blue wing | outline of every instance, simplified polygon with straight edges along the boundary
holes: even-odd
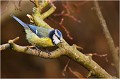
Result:
[[[42,37],[42,36],[38,30],[38,27],[33,25],[27,24],[27,25],[33,33],[35,33],[38,37]]]
[[[25,23],[15,16],[13,15],[12,17],[22,25],[25,29],[29,29],[39,37],[41,38],[42,37],[48,37],[49,33],[51,30],[51,29],[40,27],[34,25],[28,24]]]
[[[36,26],[28,24],[25,23],[15,16],[13,15],[12,17],[17,21],[25,28],[31,28],[29,29],[39,37],[42,37],[38,31]]]

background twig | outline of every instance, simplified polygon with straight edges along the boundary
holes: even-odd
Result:
[[[95,0],[94,3],[96,12],[102,26],[103,31],[107,40],[107,42],[109,46],[110,52],[113,58],[113,61],[115,65],[117,72],[119,72],[119,59],[118,52],[117,48],[116,48],[113,40],[107,27],[106,21],[105,20],[100,9],[98,2]]]

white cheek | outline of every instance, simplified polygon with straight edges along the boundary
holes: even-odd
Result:
[[[57,30],[55,30],[55,34],[58,36],[59,36],[57,32]]]
[[[36,35],[38,33],[37,29],[36,31]]]
[[[53,42],[56,44],[60,43],[60,41],[54,34],[53,36]]]

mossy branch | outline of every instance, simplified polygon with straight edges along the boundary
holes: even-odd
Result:
[[[103,16],[98,3],[96,0],[94,2],[96,12],[101,24],[102,29],[108,44],[110,51],[111,54],[116,68],[118,75],[119,73],[119,57],[118,53],[119,53],[117,49],[117,47],[115,47],[115,45],[111,35],[110,34],[109,30],[108,30],[106,22]]]
[[[3,45],[7,45],[4,47],[8,46],[9,44],[9,48],[11,48],[16,51],[18,52],[22,52],[23,53],[35,55],[43,58],[57,58],[61,56],[61,55],[65,55],[69,57],[79,63],[84,67],[91,72],[91,74],[97,77],[108,78],[112,78],[112,76],[110,75],[102,68],[95,62],[92,60],[92,58],[83,54],[81,53],[83,52],[78,51],[75,46],[76,45],[71,46],[65,41],[64,41],[57,46],[60,47],[55,50],[49,53],[51,53],[50,55],[46,52],[41,51],[36,49],[33,49],[28,46],[21,46],[14,43],[16,41],[12,40],[9,40],[7,44],[3,44]],[[4,50],[6,49],[2,49],[0,50]]]
[[[69,57],[75,61],[79,63],[88,70],[89,70],[91,74],[97,77],[102,78],[111,78],[113,77],[109,74],[101,67],[94,61],[93,62],[92,57],[84,55],[82,52],[78,51],[75,45],[70,46],[63,38],[63,42],[57,45],[58,47],[57,49],[49,53],[51,53],[50,55],[46,52],[41,51],[36,49],[31,48],[28,46],[21,46],[14,43],[16,41],[12,40],[9,40],[7,44],[4,44],[0,46],[3,47],[3,46],[7,48],[9,47],[18,52],[22,52],[23,53],[35,55],[43,58],[57,58],[61,56],[61,55],[65,55]],[[38,7],[35,7],[35,10],[37,11],[33,11],[32,17],[33,17],[35,24],[40,26],[43,27],[49,28],[53,29],[44,21],[43,22],[43,18],[40,17],[41,15],[38,10],[39,10]],[[51,13],[52,15],[53,10],[52,12],[48,11],[46,12],[48,13],[46,17],[43,17],[45,18],[49,16]],[[2,49],[1,47],[1,50],[5,50],[5,48]]]

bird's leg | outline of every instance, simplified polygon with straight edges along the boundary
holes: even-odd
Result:
[[[37,51],[41,52],[40,48],[43,48],[48,54],[49,57],[51,54],[48,50],[47,48],[37,46],[33,44],[33,45]]]
[[[49,57],[51,54],[48,50],[47,48],[43,48],[48,54]]]
[[[38,46],[37,46],[34,44],[32,44],[31,48],[33,46],[37,51],[41,52],[41,51]]]

